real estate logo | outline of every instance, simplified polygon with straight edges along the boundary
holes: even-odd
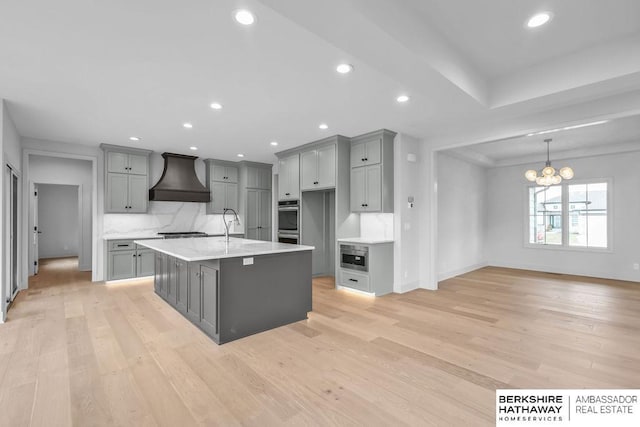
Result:
[[[505,390],[501,389],[496,391],[496,426],[524,426],[528,425],[545,426],[563,426],[582,427],[601,426],[607,424],[619,427],[634,426],[640,426],[640,406],[638,402],[640,395],[640,390]]]

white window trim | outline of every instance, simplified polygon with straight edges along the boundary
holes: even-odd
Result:
[[[562,187],[562,245],[544,244],[529,243],[529,188],[541,187],[535,183],[525,184],[524,211],[523,221],[524,239],[524,248],[558,251],[569,251],[595,253],[613,253],[614,244],[613,241],[614,230],[613,215],[613,178],[609,177],[598,178],[565,180],[558,186]],[[607,248],[572,246],[568,244],[569,238],[568,215],[568,186],[572,185],[589,184],[596,183],[607,183]]]

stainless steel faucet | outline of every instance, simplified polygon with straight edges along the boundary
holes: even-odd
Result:
[[[233,209],[229,208],[225,208],[223,212],[223,220],[225,227],[225,236],[226,242],[229,242],[229,226],[231,222],[235,222],[235,224],[239,226],[240,225],[240,221],[237,212]],[[225,218],[226,215],[228,211],[234,212],[233,213],[235,218],[233,219],[228,223],[227,222]]]

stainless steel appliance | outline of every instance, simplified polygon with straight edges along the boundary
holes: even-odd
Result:
[[[202,232],[159,232],[158,235],[165,239],[180,238],[202,237],[206,237],[210,236],[206,233]]]
[[[278,205],[278,241],[281,243],[287,243],[298,244],[300,240],[300,216],[299,201],[280,201]]]
[[[368,264],[369,248],[365,246],[348,245],[340,244],[340,264],[341,268],[354,270],[368,272]]]

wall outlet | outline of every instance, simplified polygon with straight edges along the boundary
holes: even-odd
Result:
[[[640,270],[640,263],[634,263],[633,265],[633,269],[637,271],[638,270]]]
[[[252,257],[248,257],[250,258],[243,258],[243,264],[244,266],[249,265],[253,265],[254,263],[254,258]]]

